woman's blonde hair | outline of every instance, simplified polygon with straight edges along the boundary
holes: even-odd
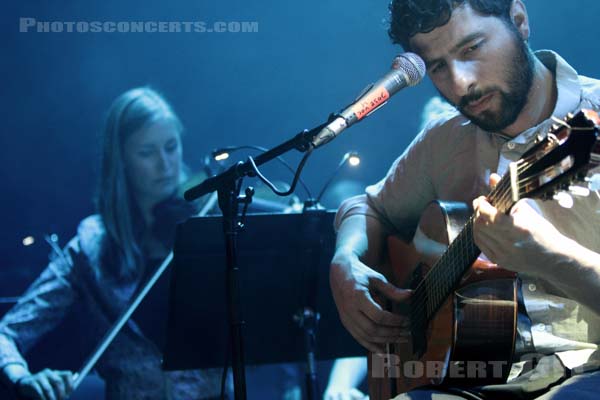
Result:
[[[140,245],[140,237],[144,229],[144,221],[132,195],[125,171],[123,145],[130,135],[158,121],[171,120],[181,134],[182,128],[181,122],[164,97],[149,87],[139,87],[127,91],[114,100],[108,112],[103,138],[100,176],[97,197],[97,208],[105,227],[107,236],[103,251],[108,258],[102,267],[114,269],[115,276],[136,277],[143,263]]]

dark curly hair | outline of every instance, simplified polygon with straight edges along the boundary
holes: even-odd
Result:
[[[466,2],[476,11],[484,15],[493,15],[502,19],[506,22],[510,22],[510,11],[513,0],[392,0],[389,6],[390,16],[390,25],[388,33],[393,43],[399,44],[406,50],[410,50],[409,40],[418,33],[426,33],[446,24],[450,20],[453,10]]]

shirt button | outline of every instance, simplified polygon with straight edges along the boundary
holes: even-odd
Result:
[[[512,142],[509,142],[507,145],[508,149],[513,150],[514,150],[515,146],[516,145]]]
[[[529,284],[528,287],[529,291],[533,292],[536,291],[537,288],[535,284]]]

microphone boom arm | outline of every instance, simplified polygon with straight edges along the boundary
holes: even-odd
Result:
[[[296,135],[291,139],[273,148],[262,153],[253,159],[256,166],[264,164],[291,150],[295,149],[301,152],[305,152],[312,148],[316,147],[313,143],[315,137],[332,121],[338,117],[338,114],[332,114],[327,122],[320,125],[310,130],[304,130]],[[237,163],[222,173],[213,177],[208,178],[198,185],[187,190],[184,194],[184,198],[189,201],[194,200],[204,195],[217,190],[228,182],[235,181],[240,178],[247,176],[254,176],[254,166],[248,161]]]

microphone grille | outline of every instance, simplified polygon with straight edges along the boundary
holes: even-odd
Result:
[[[426,71],[426,67],[424,62],[421,57],[414,53],[407,52],[394,58],[392,65],[392,69],[400,70],[405,73],[408,86],[413,86],[421,82],[425,75]]]

